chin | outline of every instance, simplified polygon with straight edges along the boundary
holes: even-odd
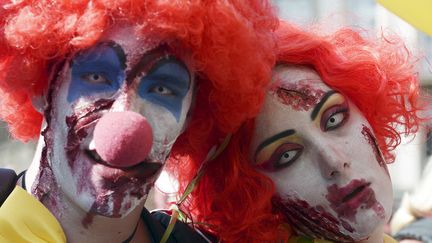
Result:
[[[357,242],[358,241],[365,240],[367,239],[377,231],[381,231],[384,226],[386,222],[386,219],[372,210],[364,210],[360,209],[357,215],[356,219],[356,223],[353,225],[354,231],[352,234],[352,238]]]
[[[88,211],[90,213],[103,216],[116,218],[125,216],[135,209],[138,206],[142,206],[144,203],[157,175],[153,176],[150,178],[142,178],[130,175],[121,171],[117,173],[113,173],[112,168],[106,170],[103,165],[95,165],[91,174],[91,178],[88,182],[89,185],[85,188],[89,189],[89,194],[91,194],[91,204]]]
[[[152,187],[154,182],[157,177],[158,173],[146,178],[133,176],[128,173],[111,168],[105,168],[106,166],[99,164],[92,164],[86,159],[79,159],[75,161],[75,170],[69,170],[69,174],[64,171],[59,181],[59,187],[72,203],[76,205],[84,211],[92,215],[98,215],[113,218],[120,218],[126,216],[138,207],[142,207],[147,197],[149,191]],[[71,180],[64,180],[69,177]]]
[[[128,215],[135,209],[140,206],[141,207],[146,199],[146,195],[139,199],[135,197],[128,195],[123,195],[120,193],[112,193],[114,194],[100,196],[94,200],[94,202],[91,207],[89,211],[90,214],[103,216],[113,218],[120,218]]]
[[[71,202],[75,204],[85,212],[92,215],[96,215],[113,218],[120,218],[126,216],[138,207],[142,207],[152,186],[152,183],[143,185],[130,187],[130,185],[125,185],[119,186],[113,189],[101,188],[97,186],[91,188],[91,191],[84,190],[77,194],[76,191],[72,193],[64,192],[67,195],[75,195],[74,197],[70,197]],[[68,192],[74,191],[73,189]]]

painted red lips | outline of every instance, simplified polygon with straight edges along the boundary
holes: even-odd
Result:
[[[345,218],[354,222],[357,211],[360,207],[366,209],[372,208],[376,211],[375,209],[382,209],[376,199],[375,194],[371,187],[370,188],[371,183],[367,182],[363,179],[359,180],[358,179],[350,181],[347,185],[343,187],[339,187],[335,183],[327,188],[328,192],[329,193],[325,196],[330,203],[331,208],[337,213],[339,217]],[[384,213],[380,210],[378,210],[377,213],[380,217]]]

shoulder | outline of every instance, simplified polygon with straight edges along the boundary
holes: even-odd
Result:
[[[0,207],[15,187],[16,182],[18,178],[14,170],[4,168],[0,168]]]
[[[217,242],[216,238],[208,233],[201,230],[197,228],[194,228],[190,225],[181,221],[177,221],[169,238],[169,242],[193,242],[200,243]],[[171,219],[170,212],[165,210],[155,210],[150,213],[152,220],[154,220],[156,224],[160,225],[162,230],[162,236],[168,226]]]

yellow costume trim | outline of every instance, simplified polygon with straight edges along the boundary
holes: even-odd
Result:
[[[46,207],[27,192],[17,185],[4,203],[0,208],[0,242],[9,243],[15,243],[28,242],[35,243],[50,242],[57,243],[66,242],[66,237],[59,223]]]
[[[382,5],[397,15],[420,30],[432,36],[432,16],[431,12],[432,8],[432,1],[428,0],[409,0],[411,1],[403,0],[378,0]]]
[[[397,241],[390,236],[386,234],[384,234],[384,240],[383,238],[384,243],[397,243]]]

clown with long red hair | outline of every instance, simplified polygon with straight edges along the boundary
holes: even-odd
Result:
[[[277,31],[277,62],[263,107],[257,117],[246,122],[239,131],[233,134],[228,145],[220,155],[208,163],[199,182],[184,205],[195,222],[201,222],[224,242],[269,242],[292,239],[298,236],[341,242],[393,242],[390,237],[383,235],[383,227],[391,215],[392,200],[391,185],[386,164],[394,161],[393,151],[401,142],[401,135],[412,135],[418,130],[421,119],[417,114],[422,107],[418,100],[419,94],[418,76],[415,67],[415,59],[397,36],[384,35],[379,38],[367,38],[352,29],[345,28],[331,34],[320,34],[316,31],[306,31],[284,23]],[[179,169],[199,168],[201,162],[192,156],[174,162],[186,164]],[[180,182],[181,188],[185,188],[191,178],[184,178]]]

